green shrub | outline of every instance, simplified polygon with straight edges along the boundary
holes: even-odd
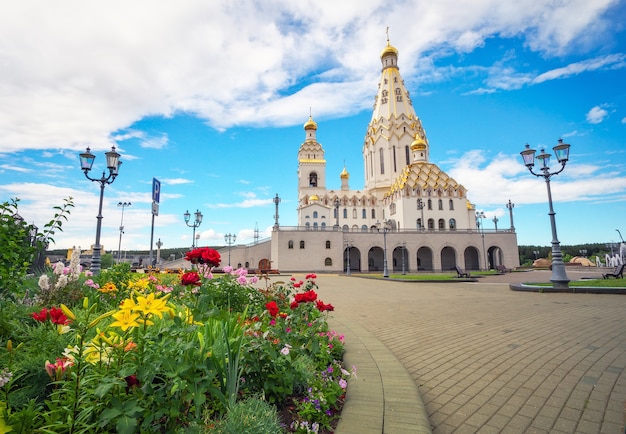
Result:
[[[278,434],[283,433],[275,407],[260,399],[251,397],[243,401],[237,402],[230,410],[227,414],[225,419],[217,426],[215,432],[222,434]]]

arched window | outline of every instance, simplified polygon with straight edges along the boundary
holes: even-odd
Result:
[[[379,149],[380,167],[380,173],[382,174],[386,173],[384,171],[384,152],[382,148]]]
[[[406,146],[405,147],[405,153],[406,165],[409,165],[410,163],[410,149],[408,145]]]
[[[245,263],[245,268],[248,269],[249,267],[249,263],[247,260]]]
[[[438,222],[438,229],[440,230],[444,230],[445,228],[445,220],[443,219],[439,219]]]
[[[300,249],[304,249],[305,247],[305,242],[306,241],[302,240],[300,242]]]
[[[331,247],[331,241],[327,240],[326,243],[326,249],[330,249]]]
[[[306,230],[310,230],[310,223],[308,222],[306,222],[305,225]]]
[[[422,229],[422,219],[420,218],[418,218],[416,222],[417,229],[420,230]]]
[[[323,222],[321,224],[321,230],[325,230],[326,226],[326,224],[327,223]]]
[[[334,210],[333,208],[333,218],[335,218],[336,220],[337,216],[338,211],[336,207]]]
[[[325,266],[332,266],[332,259],[328,257],[326,258],[325,259]]]
[[[318,180],[316,172],[312,172],[309,176],[309,186],[312,187],[317,187],[317,182]]]
[[[372,209],[371,212],[371,218],[373,219],[377,218],[376,217],[375,209]]]
[[[288,249],[293,249],[294,245],[294,244],[293,240],[289,240],[288,243]]]
[[[453,199],[449,199],[449,208],[450,210],[454,210],[454,203]]]
[[[443,210],[443,203],[442,199],[439,199],[438,202],[438,210]],[[315,213],[314,216],[315,218]]]
[[[367,218],[367,212],[365,208],[363,208],[362,211],[362,218],[365,219]]]
[[[349,231],[349,227],[348,225],[344,225],[342,228],[343,233],[344,232],[348,232]]]
[[[313,224],[313,230],[318,230],[318,224],[319,223],[315,222]]]
[[[353,210],[353,219],[356,219],[357,217],[357,212],[356,208],[354,209]]]
[[[367,225],[362,225],[361,228],[361,232],[367,232],[368,230],[368,229]]]
[[[432,210],[432,200],[430,199],[428,199],[427,204],[427,208],[428,210]]]
[[[453,218],[452,217],[449,221],[449,227],[451,230],[455,230],[456,228],[456,220]]]
[[[434,228],[434,219],[430,218],[429,220],[428,218],[428,228],[429,230],[433,230]]]
[[[348,218],[347,208],[344,208],[343,211],[343,218],[346,219]]]
[[[313,218],[318,218],[318,213],[319,212],[315,211],[313,213]]]

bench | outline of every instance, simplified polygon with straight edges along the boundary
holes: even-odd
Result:
[[[461,277],[470,278],[470,273],[466,272],[457,265],[454,266],[456,267],[454,267],[457,273],[457,278],[463,278]]]
[[[617,266],[613,272],[609,273],[603,274],[603,279],[607,279],[611,277],[618,278],[623,278],[623,275],[625,264],[620,264],[622,265]]]
[[[499,275],[500,274],[505,274],[511,271],[512,270],[503,265],[496,265],[495,268]]]

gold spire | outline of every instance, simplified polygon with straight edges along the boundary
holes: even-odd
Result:
[[[426,143],[423,138],[420,137],[418,133],[416,133],[415,138],[411,145],[411,150],[415,151],[418,150],[425,150],[426,148]]]
[[[306,130],[310,129],[317,130],[317,123],[314,121],[313,120],[311,115],[310,114],[309,119],[304,125],[304,129]]]
[[[388,55],[393,55],[398,56],[398,50],[390,44],[389,35],[389,27],[387,27],[386,30],[387,38],[386,40],[387,44],[385,48],[383,50],[380,55],[381,59]]]
[[[349,177],[349,173],[347,171],[345,165],[340,175],[340,178],[343,179],[348,179]]]

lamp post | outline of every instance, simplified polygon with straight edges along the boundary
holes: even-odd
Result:
[[[498,229],[497,224],[499,220],[495,215],[494,218],[492,220],[494,223],[496,233]]]
[[[121,248],[122,236],[124,232],[123,220],[124,212],[125,207],[131,206],[131,202],[119,202],[117,206],[122,208],[121,220],[119,229],[120,231],[118,250],[118,264],[121,260]]]
[[[277,193],[276,195],[273,199],[273,203],[275,204],[275,214],[274,216],[275,220],[274,229],[278,229],[279,227],[279,211],[278,213],[279,208],[278,207],[281,200]]]
[[[510,230],[513,231],[515,230],[514,226],[513,217],[513,213],[512,211],[515,205],[509,200],[506,206],[509,211],[510,221]]]
[[[616,230],[618,233],[620,237],[622,243],[624,243],[624,240],[621,233],[619,229],[616,229]]]
[[[228,252],[228,266],[232,265],[231,264],[231,246],[235,243],[236,239],[237,238],[235,234],[231,234],[229,233],[224,236],[225,243],[226,242],[229,247]]]
[[[569,157],[569,153],[570,145],[563,143],[562,139],[558,139],[558,144],[552,148],[561,167],[558,171],[550,172],[549,166],[551,154],[547,154],[542,147],[541,152],[536,158],[541,161],[540,173],[535,173],[533,169],[536,151],[527,144],[525,149],[520,153],[523,159],[525,165],[532,174],[538,177],[543,177],[546,183],[547,189],[552,236],[552,275],[550,280],[553,284],[555,288],[568,288],[569,280],[567,276],[562,258],[562,254],[558,238],[550,185],[550,178],[554,175],[558,174],[564,170]]]
[[[344,242],[347,249],[347,253],[346,270],[346,275],[350,276],[351,274],[350,255],[350,250],[353,244],[352,245],[352,240],[347,240]]]
[[[417,204],[417,209],[421,211],[421,218],[420,231],[424,231],[425,224],[424,219],[424,203],[422,199],[418,199]]]
[[[335,212],[336,219],[335,230],[339,230],[339,212],[340,200],[337,196],[334,200]]]
[[[386,235],[389,230],[389,222],[387,219],[381,226],[381,222],[377,222],[376,225],[379,233],[383,233],[384,246],[383,269],[383,278],[388,278],[389,277],[387,257]]]
[[[488,269],[486,251],[485,252],[484,234],[483,219],[486,218],[485,213],[482,211],[478,211],[476,212],[476,216],[477,220],[476,223],[480,232],[482,241],[482,246],[485,271],[486,270]]]
[[[200,226],[203,217],[202,213],[198,210],[194,213],[194,220],[190,225],[190,221],[191,215],[188,210],[184,213],[184,220],[187,226],[193,228],[192,243],[192,249],[196,248],[195,247],[196,233],[195,235],[196,228]]]
[[[405,275],[406,275],[405,257],[406,249],[406,242],[402,242],[402,274]]]
[[[163,244],[159,238],[157,242],[156,243],[157,249],[157,253],[155,263],[155,264],[157,267],[160,263],[161,256],[160,258],[161,251],[161,247],[163,246]]]
[[[533,250],[534,259],[537,260],[538,258],[539,253],[540,255],[540,251],[538,250]]]
[[[580,249],[579,252],[583,257],[586,257],[587,255],[587,250],[585,249]]]
[[[121,163],[120,159],[120,154],[115,151],[114,145],[110,151],[105,153],[108,172],[108,176],[104,170],[100,178],[91,178],[88,174],[92,167],[95,157],[90,151],[89,146],[85,152],[79,155],[80,159],[81,169],[88,180],[100,183],[100,187],[99,208],[97,218],[97,223],[95,244],[93,250],[91,265],[91,270],[95,276],[99,274],[101,262],[101,248],[100,241],[102,217],[102,210],[104,189],[107,184],[113,183],[117,176]]]

